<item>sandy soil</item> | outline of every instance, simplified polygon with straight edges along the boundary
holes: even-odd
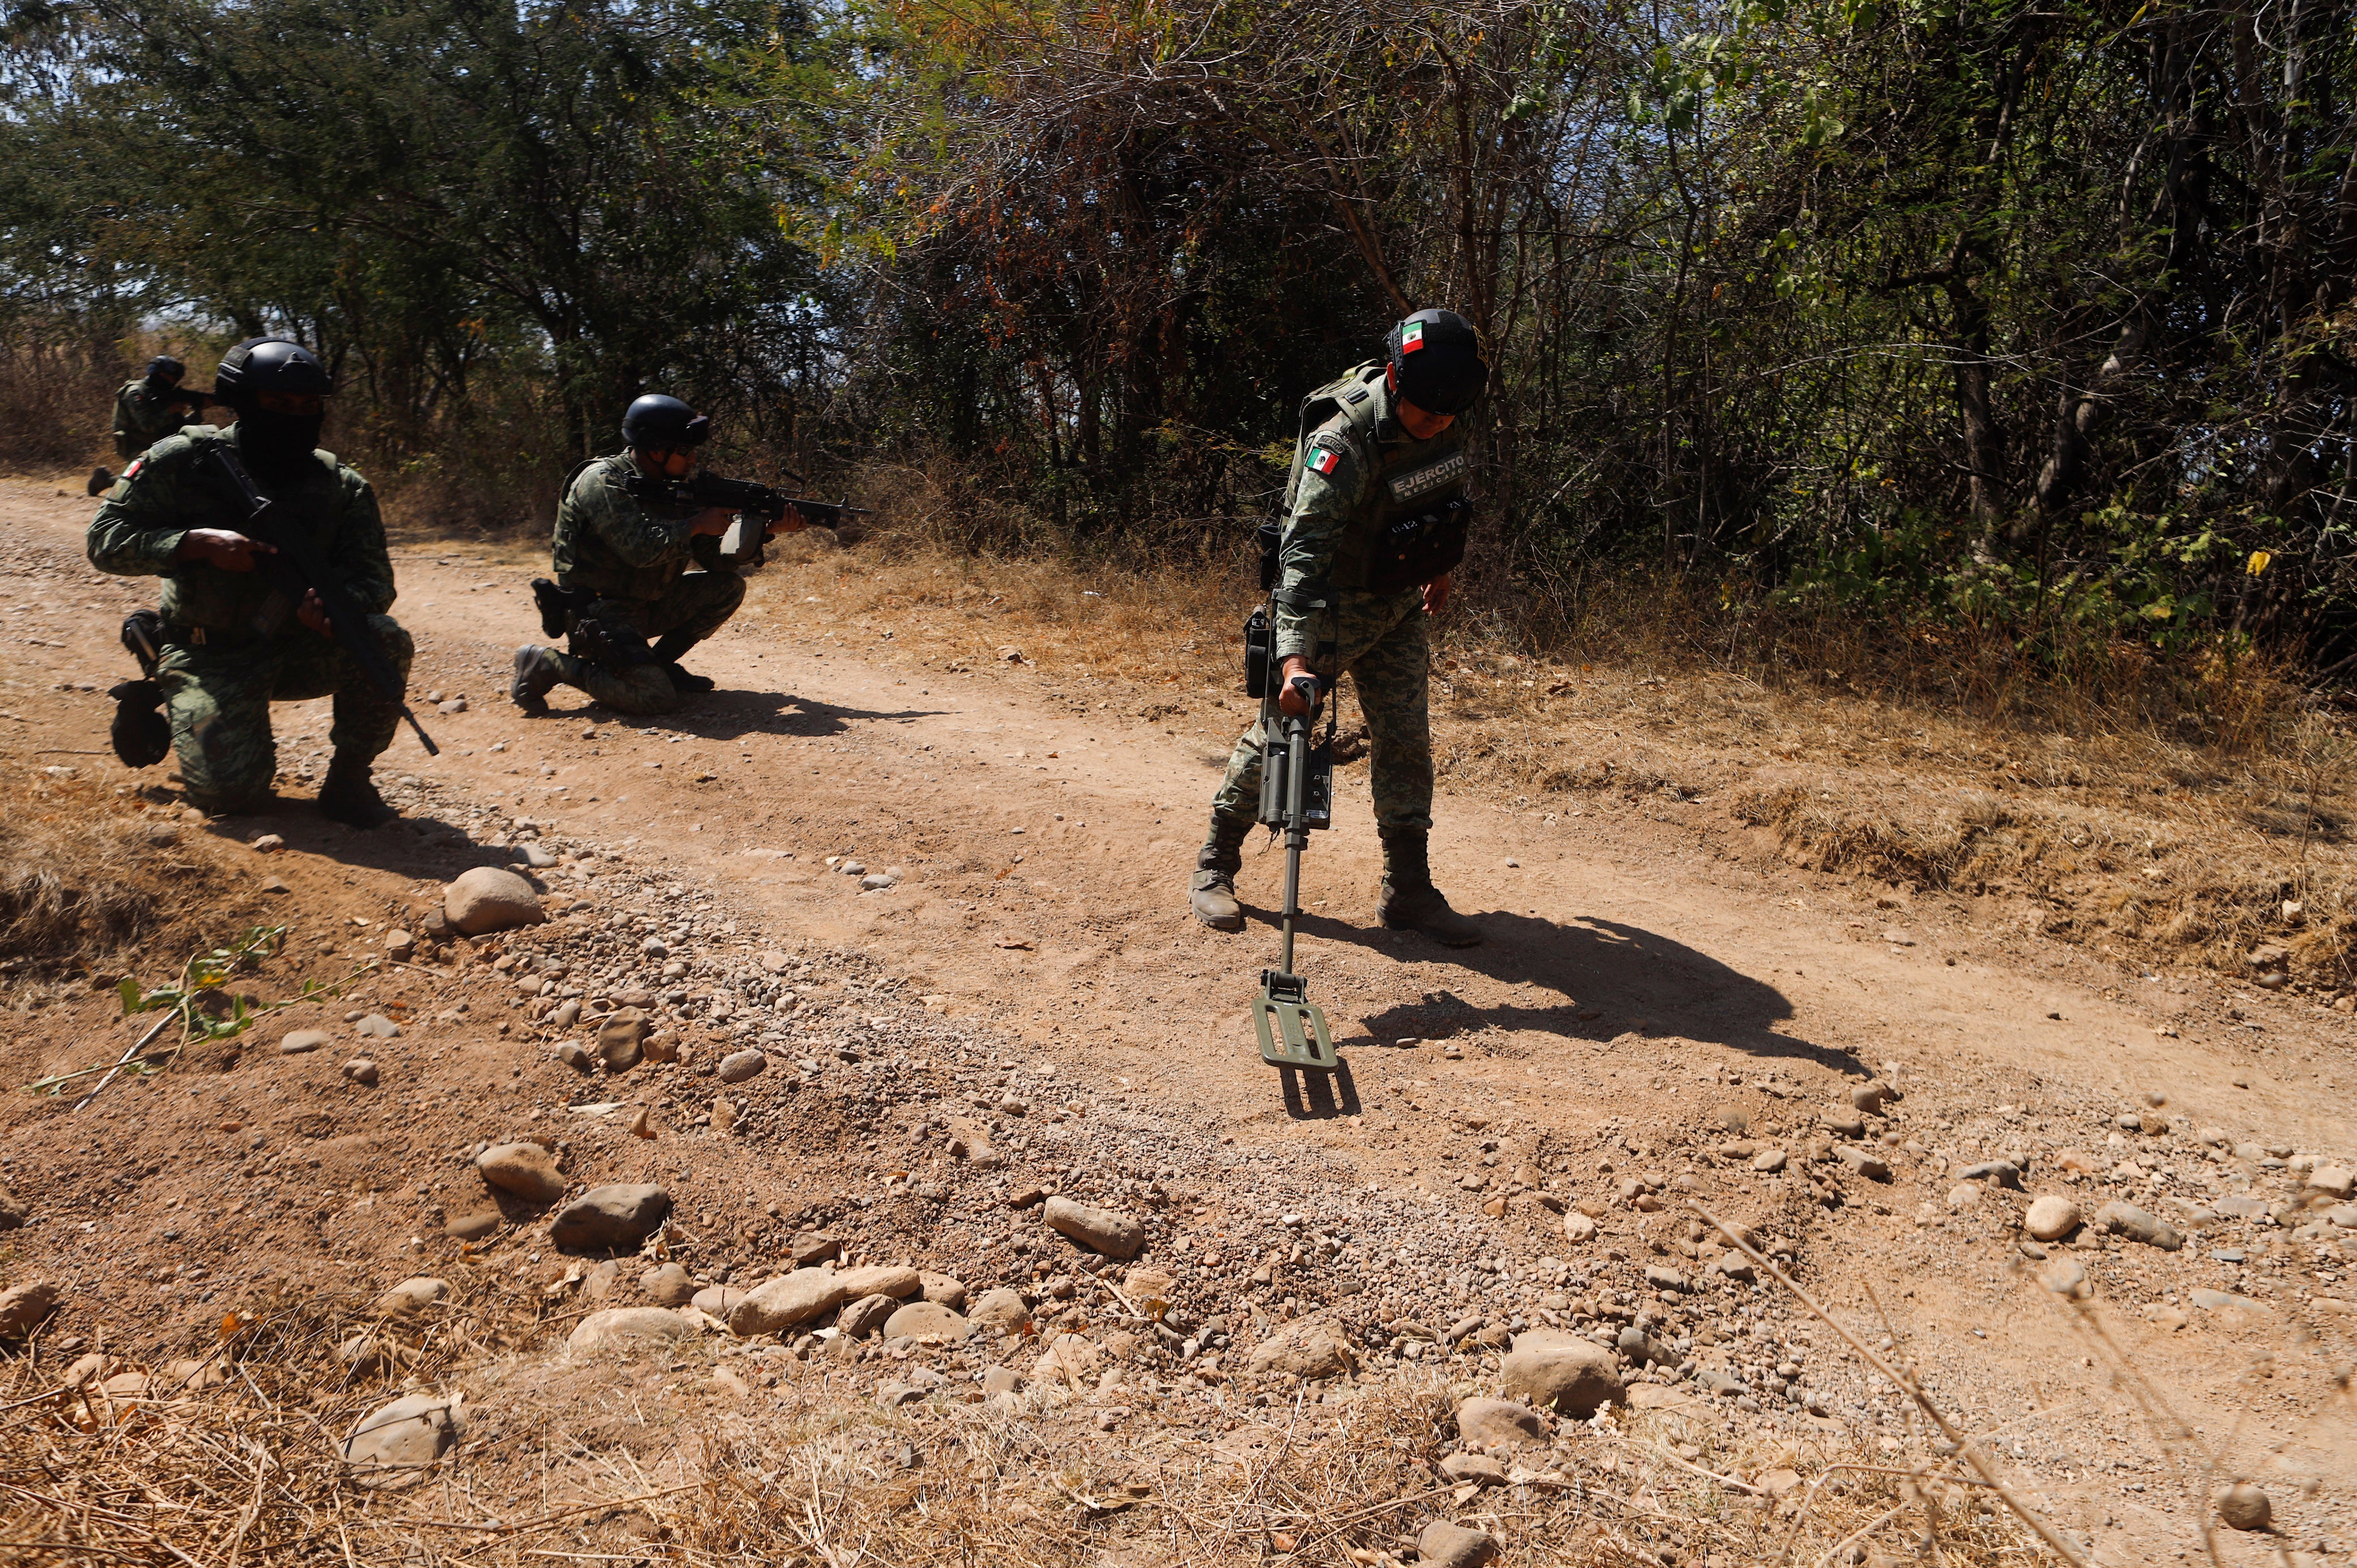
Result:
[[[946,1116],[917,1138],[997,1137],[1055,1179],[1049,1129],[954,1102],[998,1065],[1072,1088],[1190,1190],[1198,1258],[1253,1210],[1256,1155],[1286,1192],[1372,1193],[1465,1240],[1459,1261],[1420,1281],[1404,1265],[1398,1310],[1447,1311],[1474,1260],[1515,1254],[1587,1266],[1550,1208],[1498,1203],[1516,1161],[1537,1165],[1557,1197],[1601,1204],[1596,1260],[1692,1267],[1694,1240],[1615,1187],[1632,1174],[1681,1172],[1707,1201],[1779,1221],[1796,1270],[1864,1332],[1868,1285],[1928,1376],[2037,1472],[2049,1498],[2126,1562],[2188,1540],[2130,1406],[2034,1283],[2013,1226],[2020,1195],[1953,1198],[1963,1166],[2019,1151],[2031,1191],[2196,1200],[2298,1190],[2271,1145],[2345,1164],[2352,1149],[2348,1017],[2202,975],[2124,968],[2038,935],[2035,917],[2004,899],[1920,895],[1798,871],[1714,803],[1588,792],[1566,806],[1449,793],[1437,805],[1436,875],[1488,940],[1460,953],[1371,924],[1379,866],[1361,764],[1340,771],[1336,821],[1308,856],[1298,968],[1338,1027],[1350,1071],[1329,1083],[1279,1080],[1252,1048],[1246,1003],[1274,957],[1281,852],[1254,838],[1241,886],[1256,917],[1242,936],[1211,934],[1187,916],[1183,883],[1226,748],[1246,714],[1240,693],[1146,687],[971,653],[971,633],[927,612],[898,619],[855,609],[857,559],[833,553],[756,576],[745,614],[691,660],[721,691],[667,721],[619,721],[560,690],[553,716],[529,720],[504,700],[509,653],[533,631],[522,551],[414,540],[398,548],[402,618],[420,647],[412,693],[466,698],[465,712],[420,711],[445,750],[430,760],[406,731],[380,766],[408,821],[358,836],[311,817],[303,771],[325,768],[325,703],[281,709],[283,808],[187,831],[288,841],[249,874],[290,885],[247,906],[296,910],[296,940],[272,983],[344,972],[420,891],[526,837],[612,853],[605,876],[550,879],[608,928],[664,888],[700,947],[777,947],[809,961],[813,987],[885,977],[906,1039],[936,1029]],[[252,1256],[265,1236],[385,1284],[441,1245],[404,1189],[432,1157],[431,1209],[458,1214],[449,1156],[589,1094],[544,1056],[553,1033],[479,990],[470,1015],[440,1012],[456,979],[397,970],[350,1002],[417,1025],[371,1048],[404,1097],[357,1090],[334,1070],[359,1045],[283,1059],[260,1042],[211,1079],[187,1064],[80,1112],[13,1093],[6,1182],[48,1219],[17,1234],[5,1279],[72,1273],[77,1327],[163,1337],[202,1291],[152,1283],[191,1265],[170,1216],[225,1177],[267,1100],[335,1122],[316,1149],[323,1219],[264,1233],[225,1218],[202,1264],[219,1282],[289,1265]],[[2213,1217],[2181,1252],[2083,1246],[2137,1359],[2212,1435],[2252,1413],[2234,1464],[2268,1477],[2301,1549],[2357,1550],[2348,1411],[2330,1381],[2352,1348],[2343,1262],[2328,1229],[2298,1242]],[[167,766],[135,777],[103,756],[107,685],[131,673],[113,631],[149,585],[99,577],[78,560],[89,501],[21,480],[2,489],[0,747],[12,768],[65,768],[167,806]],[[716,1153],[694,1120],[710,1085],[662,1101],[688,1144],[647,1152],[692,1208],[753,1215],[756,1183],[782,1231],[909,1146],[899,1131],[814,1117],[789,1136]],[[95,1061],[130,1038],[105,1002],[53,989],[0,1050],[12,1086]],[[1905,1090],[1886,1127],[1887,1185],[1803,1159],[1813,1116],[1875,1076]],[[1315,1268],[1254,1297],[1275,1318],[1321,1299]],[[1873,1423],[1863,1385],[1836,1392],[1829,1414]],[[2116,1118],[2157,1106],[2175,1132],[2123,1133]],[[829,856],[901,875],[869,893]],[[2241,1294],[2239,1314],[2193,1308],[2196,1287]],[[1790,1149],[1789,1171],[1754,1173],[1755,1151]],[[349,1034],[339,1006],[288,1014]],[[757,1269],[762,1243],[704,1263]]]

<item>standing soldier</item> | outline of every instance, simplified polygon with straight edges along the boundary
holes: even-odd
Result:
[[[620,426],[628,451],[586,463],[571,477],[557,513],[553,542],[554,568],[570,651],[527,644],[515,652],[511,699],[528,713],[545,713],[547,693],[558,684],[572,685],[622,714],[654,715],[677,710],[690,696],[714,690],[712,679],[687,671],[680,662],[688,650],[723,627],[743,602],[743,578],[723,565],[717,546],[732,514],[648,494],[649,489],[688,478],[711,423],[677,398],[651,393],[632,402]],[[804,525],[799,512],[790,507],[773,530],[797,532]]]
[[[142,377],[125,382],[117,394],[113,436],[118,457],[134,458],[160,440],[196,421],[210,394],[178,387],[185,370],[180,361],[167,355],[150,360]],[[113,476],[103,467],[95,470],[89,486],[91,496],[102,494],[113,481]]]
[[[113,485],[87,532],[87,555],[103,572],[165,578],[156,682],[162,690],[174,747],[190,803],[216,815],[253,810],[270,800],[276,763],[268,704],[333,695],[332,759],[317,803],[327,818],[370,829],[395,816],[371,781],[372,760],[391,745],[401,714],[338,646],[316,591],[290,607],[255,569],[255,558],[275,550],[239,531],[244,512],[214,467],[210,448],[227,447],[272,504],[281,530],[304,530],[351,601],[365,610],[367,628],[404,682],[414,652],[410,636],[386,614],[396,592],[377,500],[364,478],[316,446],[332,381],[311,351],[280,338],[241,342],[221,360],[214,395],[238,415],[227,429],[194,424],[156,442]]]
[[[1479,943],[1479,927],[1453,910],[1431,880],[1427,856],[1434,776],[1430,747],[1426,618],[1442,613],[1469,517],[1464,435],[1456,424],[1485,387],[1490,369],[1473,325],[1452,311],[1432,309],[1410,315],[1387,335],[1388,361],[1361,366],[1311,397],[1314,408],[1333,410],[1298,440],[1290,478],[1275,595],[1274,656],[1283,713],[1297,715],[1309,710],[1288,682],[1304,672],[1327,690],[1343,670],[1351,672],[1370,733],[1372,801],[1385,867],[1377,917],[1385,927],[1417,929],[1452,947]],[[1189,887],[1196,917],[1215,929],[1238,930],[1244,923],[1234,888],[1242,843],[1254,823],[1261,785],[1263,736],[1258,724],[1239,740],[1212,807],[1210,831]]]

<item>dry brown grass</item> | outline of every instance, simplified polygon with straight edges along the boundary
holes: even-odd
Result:
[[[221,896],[224,847],[199,828],[133,794],[120,794],[65,762],[32,758],[0,767],[0,961],[11,965],[103,964],[124,948],[203,918]]]
[[[461,1268],[449,1303],[405,1329],[398,1382],[354,1379],[334,1348],[352,1333],[385,1333],[359,1299],[320,1293],[234,1308],[192,1359],[110,1399],[84,1363],[69,1368],[37,1341],[0,1382],[0,1553],[16,1562],[457,1563],[527,1568],[576,1555],[732,1568],[851,1568],[851,1564],[1229,1565],[1281,1563],[1388,1568],[1414,1560],[1413,1537],[1434,1516],[1488,1530],[1518,1563],[1561,1568],[1656,1568],[1663,1563],[1845,1563],[1858,1541],[1935,1538],[1942,1562],[1978,1565],[2038,1560],[2034,1544],[1954,1461],[1866,1452],[1840,1434],[1780,1444],[1740,1434],[1702,1404],[1605,1414],[1551,1453],[1516,1464],[1526,1482],[1497,1491],[1448,1487],[1435,1473],[1457,1391],[1428,1374],[1349,1389],[1340,1402],[1280,1402],[1205,1426],[1136,1417],[1119,1439],[1103,1437],[1059,1398],[887,1408],[803,1370],[772,1406],[712,1417],[651,1477],[627,1453],[550,1455],[545,1428],[512,1421],[407,1487],[372,1490],[341,1463],[340,1441],[364,1413],[404,1389],[460,1390],[493,1368],[507,1393],[546,1385],[537,1361],[580,1311]],[[1780,1498],[1758,1478],[1785,1467],[1802,1478]],[[694,1370],[709,1353],[693,1348],[672,1369]],[[565,1470],[561,1494],[545,1486],[552,1465]]]

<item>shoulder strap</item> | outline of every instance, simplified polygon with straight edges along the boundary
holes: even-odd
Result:
[[[1365,458],[1362,427],[1369,428],[1361,412],[1372,408],[1371,381],[1381,378],[1383,365],[1377,360],[1357,366],[1308,395],[1301,405],[1296,446],[1284,498],[1285,513],[1289,517],[1297,492],[1299,478],[1310,438],[1322,430],[1340,427]]]

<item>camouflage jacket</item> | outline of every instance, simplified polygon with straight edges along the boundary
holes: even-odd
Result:
[[[1275,649],[1276,658],[1314,657],[1317,643],[1329,638],[1326,612],[1299,607],[1288,599],[1329,596],[1332,591],[1364,593],[1369,554],[1379,531],[1402,515],[1415,513],[1467,491],[1464,422],[1458,421],[1431,440],[1416,441],[1396,421],[1380,365],[1361,367],[1314,397],[1331,392],[1340,409],[1298,442],[1289,482],[1287,517],[1281,548]]]
[[[118,392],[113,435],[118,456],[130,457],[139,455],[157,441],[201,417],[191,404],[167,403],[164,390],[144,377],[126,382]]]
[[[558,509],[553,541],[553,564],[560,584],[611,597],[651,601],[663,596],[692,561],[706,562],[711,551],[699,551],[688,527],[699,511],[695,507],[640,499],[623,487],[640,471],[628,452],[596,459],[575,472]]]
[[[92,564],[110,574],[164,577],[161,614],[170,623],[242,634],[268,599],[272,590],[258,573],[230,573],[202,561],[173,559],[187,531],[197,527],[239,530],[242,511],[202,459],[207,444],[237,445],[237,428],[196,424],[167,436],[130,465],[108,492],[86,535],[86,551]],[[353,600],[371,613],[385,613],[395,598],[394,579],[378,503],[368,481],[328,452],[317,450],[298,479],[253,478],[285,515],[306,531]]]

